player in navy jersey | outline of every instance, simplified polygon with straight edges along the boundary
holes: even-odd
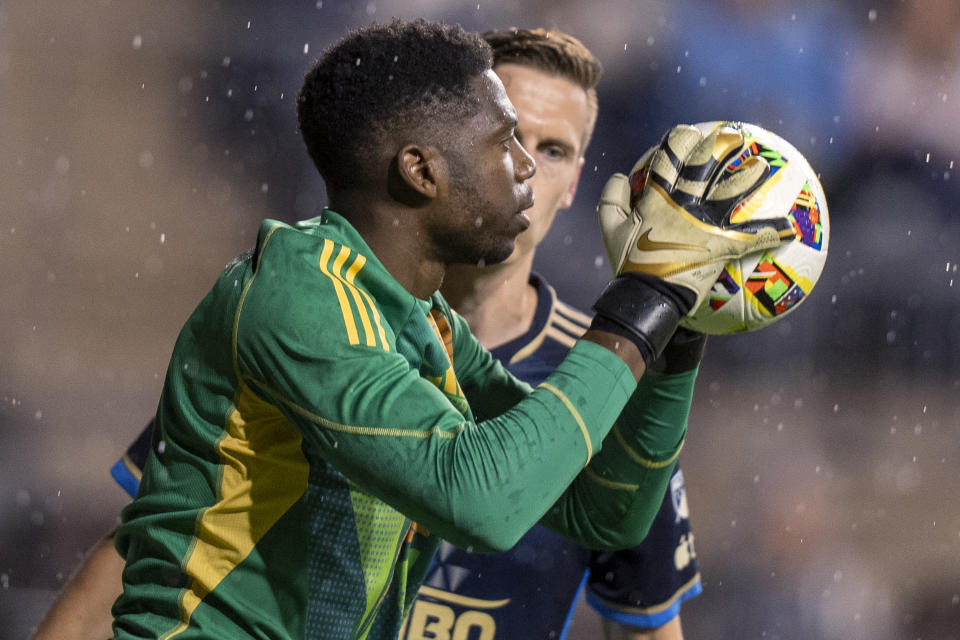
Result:
[[[701,591],[683,487],[683,476],[677,469],[648,539],[639,547],[619,552],[590,552],[538,524],[510,552],[494,555],[473,555],[444,543],[400,635],[407,640],[435,637],[466,637],[469,629],[483,638],[564,638],[580,591],[587,585],[587,600],[603,617],[607,638],[682,638],[679,619],[680,603]],[[558,31],[511,30],[485,34],[495,54],[495,68],[518,112],[517,138],[538,162],[538,172],[532,180],[537,202],[528,213],[532,226],[518,237],[514,254],[502,264],[483,268],[456,266],[449,268],[442,292],[466,319],[479,340],[518,377],[535,386],[551,373],[591,322],[589,316],[559,301],[553,288],[531,271],[533,256],[558,211],[571,205],[597,113],[595,86],[600,76],[600,65],[579,41]],[[148,428],[111,470],[116,481],[133,496],[151,443]],[[100,546],[79,576],[93,576],[83,584],[90,595],[103,585],[114,590],[108,578],[123,565],[109,544]],[[112,602],[115,591],[96,602]]]
[[[613,553],[591,552],[538,524],[511,551],[493,556],[469,554],[445,544],[438,555],[407,623],[406,640],[452,635],[473,625],[483,638],[564,638],[580,592],[586,584],[587,601],[601,614],[608,639],[682,639],[679,615],[681,602],[702,592],[681,472],[678,467],[649,535],[641,547]],[[494,67],[518,113],[517,138],[537,161],[538,171],[531,180],[537,200],[528,212],[532,226],[517,238],[515,251],[506,262],[480,268],[454,264],[448,271],[442,291],[453,308],[466,317],[473,333],[514,375],[535,386],[545,379],[590,324],[590,317],[559,300],[553,288],[531,270],[535,253],[559,210],[571,207],[598,110],[595,88],[602,68],[588,49],[575,38],[556,30],[510,30],[484,34],[494,51]],[[702,345],[703,336],[690,336],[692,343]]]

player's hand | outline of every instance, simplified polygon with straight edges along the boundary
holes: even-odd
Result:
[[[705,137],[695,126],[679,125],[669,131],[658,146],[647,151],[636,164],[629,177],[616,173],[607,182],[597,207],[607,255],[617,275],[629,273],[645,274],[692,291],[696,299],[688,311],[694,312],[707,295],[727,261],[752,252],[775,247],[796,237],[788,218],[733,224],[729,216],[736,206],[757,188],[769,174],[771,168],[763,158],[751,154],[733,172],[724,169],[745,147],[743,133],[723,125]]]

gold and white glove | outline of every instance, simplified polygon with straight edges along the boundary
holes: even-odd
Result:
[[[720,125],[706,135],[694,126],[678,125],[669,131],[658,146],[647,151],[636,164],[629,177],[615,173],[606,183],[597,209],[607,254],[616,275],[627,273],[645,274],[688,289],[696,296],[686,314],[695,311],[706,297],[726,262],[752,252],[773,248],[796,237],[788,218],[731,224],[730,215],[737,205],[754,191],[769,174],[771,168],[763,158],[752,154],[733,170],[726,167],[746,149],[743,133],[733,127]]]
[[[596,315],[591,327],[628,338],[637,346],[648,367],[655,362],[673,336],[680,318],[695,311],[707,296],[726,262],[746,254],[775,247],[796,237],[788,218],[731,224],[730,213],[762,183],[771,171],[765,159],[752,154],[732,168],[727,168],[745,149],[744,135],[732,126],[720,125],[705,135],[694,126],[680,125],[670,130],[659,144],[643,155],[628,177],[617,173],[607,181],[597,208],[607,254],[616,276],[593,305]]]

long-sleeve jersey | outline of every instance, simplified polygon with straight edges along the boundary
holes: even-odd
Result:
[[[606,447],[583,473],[635,387],[630,371],[614,354],[592,343],[578,343],[555,373],[535,390],[515,380],[478,343],[438,293],[426,301],[410,295],[391,276],[348,222],[331,211],[295,227],[265,221],[254,252],[231,263],[185,325],[176,343],[158,409],[152,445],[137,498],[125,509],[116,547],[126,559],[124,593],[114,607],[116,637],[211,638],[273,637],[310,638],[394,638],[441,537],[461,546],[491,550],[509,547],[538,520],[590,546],[628,546],[636,543],[657,510],[683,436],[688,388],[666,384],[662,402],[633,408],[628,428],[615,429],[616,445]]]

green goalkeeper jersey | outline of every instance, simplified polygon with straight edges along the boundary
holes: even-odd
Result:
[[[394,638],[441,537],[466,548],[493,550],[508,548],[538,520],[590,546],[629,546],[656,511],[684,433],[692,378],[660,384],[662,397],[637,413],[652,426],[639,438],[637,429],[618,428],[616,441],[583,472],[636,386],[629,370],[614,354],[592,343],[579,343],[553,376],[535,390],[512,378],[476,341],[439,294],[420,300],[399,286],[348,222],[328,209],[321,217],[292,226],[270,220],[262,225],[255,250],[229,264],[179,334],[164,383],[152,444],[137,498],[125,510],[115,544],[126,561],[124,592],[114,606],[115,638]],[[661,425],[640,415],[658,408]]]

